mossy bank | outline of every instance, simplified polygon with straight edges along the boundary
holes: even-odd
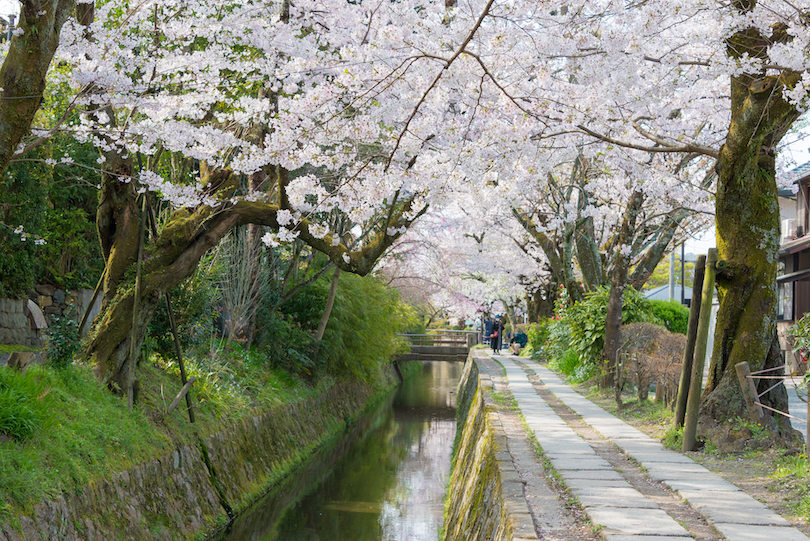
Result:
[[[163,419],[154,409],[145,412],[143,420],[165,428],[164,445],[153,446],[156,455],[110,475],[92,476],[85,483],[57,493],[52,489],[36,504],[12,508],[0,524],[0,540],[59,540],[200,539],[213,532],[259,497],[332,436],[346,429],[367,408],[389,393],[399,382],[392,367],[382,369],[374,381],[336,380],[325,383],[264,410],[230,419],[203,418],[196,428],[177,412]],[[185,422],[183,431],[176,428]]]
[[[458,424],[450,486],[447,497],[444,529],[445,541],[463,541],[475,539],[486,539],[494,541],[510,541],[520,539],[536,539],[533,523],[523,492],[523,485],[516,471],[507,447],[507,440],[492,393],[492,379],[476,358],[485,355],[478,350],[472,350],[459,385],[457,408]]]

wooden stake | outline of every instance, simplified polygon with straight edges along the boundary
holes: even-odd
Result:
[[[700,255],[697,259],[695,270],[687,333],[687,340],[682,363],[682,368],[678,391],[674,421],[674,426],[678,428],[683,426],[685,417],[687,400],[690,385],[696,338],[702,297],[702,289],[704,278],[706,259],[706,255]]]
[[[133,312],[130,338],[129,367],[127,377],[127,407],[131,412],[133,408],[134,394],[135,366],[137,362],[137,324],[138,314],[140,307],[141,281],[144,239],[145,235],[146,213],[146,196],[142,193],[142,210],[141,214],[138,253],[135,288],[133,306]]]
[[[187,396],[193,384],[196,380],[196,376],[192,376],[185,384],[181,390],[169,406],[167,410],[167,415],[171,414],[178,405],[184,396]]]
[[[750,368],[747,362],[740,362],[735,365],[735,369],[739,380],[743,396],[752,422],[759,423],[763,418],[764,414],[762,408],[758,402],[756,387],[751,376]]]
[[[715,265],[718,259],[718,252],[716,248],[709,248],[704,279],[700,311],[690,385],[688,395],[682,447],[683,452],[695,450],[697,423],[701,396],[706,353],[716,272]]]
[[[173,340],[181,376],[181,381],[185,387],[188,382],[176,324],[169,292],[167,291],[164,295],[167,307],[167,312],[173,337]],[[157,239],[158,235],[154,211],[147,198],[147,209],[153,238]],[[187,409],[190,423],[195,423],[195,416],[190,391],[187,391],[185,395],[187,405]]]

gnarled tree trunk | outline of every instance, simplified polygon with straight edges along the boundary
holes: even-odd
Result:
[[[782,97],[782,90],[797,80],[798,74],[786,72],[778,76],[743,76],[731,78],[732,117],[727,139],[721,150],[717,165],[719,179],[716,206],[716,225],[720,263],[717,270],[717,285],[720,302],[710,374],[701,402],[698,432],[702,438],[722,437],[722,424],[735,417],[748,418],[734,366],[747,361],[753,372],[781,365],[776,332],[776,280],[779,243],[779,212],[775,174],[774,150],[799,112]],[[767,40],[754,29],[739,33],[729,40],[729,50],[732,56],[749,55],[764,57]],[[768,426],[775,436],[794,438],[788,418],[770,413],[766,417]],[[787,394],[782,384],[761,398],[762,404],[787,412]],[[760,394],[773,384],[772,380],[762,380],[758,387]]]

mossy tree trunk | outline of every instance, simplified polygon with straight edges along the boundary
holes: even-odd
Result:
[[[731,79],[731,121],[728,135],[717,162],[718,186],[716,201],[716,223],[719,257],[716,280],[720,303],[710,373],[701,403],[698,431],[701,437],[710,438],[715,427],[737,417],[748,418],[735,370],[735,364],[748,361],[752,373],[782,365],[776,333],[776,280],[779,243],[779,211],[775,178],[774,150],[790,126],[799,116],[798,110],[781,96],[783,89],[791,87],[799,78],[798,74],[785,72],[777,76],[739,76]],[[780,40],[781,29],[776,27],[773,36],[763,37],[753,28],[729,38],[728,48],[731,55],[740,58],[744,53],[764,59],[767,43]],[[762,404],[787,412],[787,397],[784,386],[780,385],[761,398]],[[777,436],[793,437],[788,418],[770,413],[767,418],[769,427]],[[761,380],[757,390],[761,393],[773,384],[773,380]],[[736,6],[742,11],[751,6],[751,1]]]
[[[217,208],[202,206],[195,209],[181,209],[174,212],[157,237],[148,241],[142,276],[142,286],[139,313],[133,314],[135,288],[133,271],[137,255],[139,215],[135,182],[122,183],[115,175],[106,175],[102,183],[97,221],[101,243],[107,263],[102,311],[95,321],[84,350],[83,359],[95,366],[99,380],[111,386],[125,389],[129,358],[130,340],[136,340],[136,351],[140,350],[148,325],[163,294],[191,275],[206,252],[218,244],[231,228],[248,224],[263,225],[278,230],[277,214],[281,207],[276,203],[257,201],[245,201],[224,204]],[[378,258],[402,233],[388,235],[388,231],[407,229],[427,208],[414,211],[415,197],[394,204],[376,227],[376,232],[361,249],[352,251],[342,242],[332,243],[332,234],[319,239],[309,232],[310,223],[304,220],[295,227],[299,238],[309,246],[327,255],[340,270],[364,275],[370,272]],[[232,174],[226,170],[210,171],[201,163],[202,184],[225,200],[229,199],[235,184]],[[120,174],[124,174],[130,162],[119,159],[116,165]],[[284,171],[278,179],[289,177]]]
[[[529,322],[536,323],[542,319],[546,319],[552,317],[554,313],[554,304],[558,296],[558,288],[556,283],[549,282],[532,290],[527,290],[526,295],[526,300],[528,311],[527,317]]]
[[[0,93],[3,101],[0,110],[0,172],[4,171],[13,157],[24,137],[29,134],[31,123],[42,101],[46,83],[46,75],[59,41],[59,34],[64,23],[74,10],[74,0],[46,0],[42,1],[22,0],[18,27],[23,33],[12,36],[7,54],[0,69]]]
[[[620,378],[616,378],[617,356],[620,343],[620,331],[622,320],[623,292],[627,286],[628,272],[630,264],[630,244],[635,235],[636,222],[640,212],[644,199],[642,192],[636,190],[630,198],[625,210],[617,241],[618,252],[615,258],[611,276],[611,284],[606,312],[605,335],[602,354],[603,368],[602,386],[607,389],[617,386],[618,390],[616,398],[617,402],[621,407],[621,399],[620,395],[621,383]]]

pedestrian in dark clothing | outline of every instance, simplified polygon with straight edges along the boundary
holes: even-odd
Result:
[[[492,331],[490,337],[490,344],[492,348],[494,354],[500,354],[500,346],[502,338],[503,327],[501,321],[499,314],[495,319],[493,323]]]

